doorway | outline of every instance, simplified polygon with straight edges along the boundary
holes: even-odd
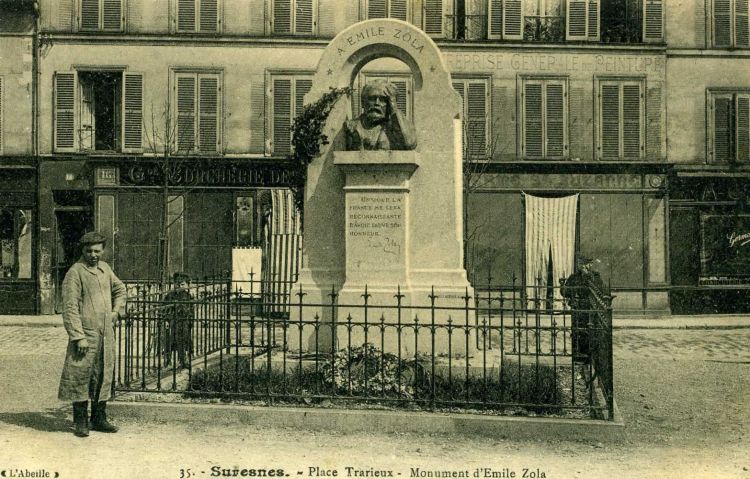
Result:
[[[78,243],[83,234],[93,230],[93,217],[91,208],[84,206],[67,206],[55,208],[55,251],[53,269],[53,273],[55,285],[55,312],[62,313],[62,283],[68,270],[80,257],[80,251]]]

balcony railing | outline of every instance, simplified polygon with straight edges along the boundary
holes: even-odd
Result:
[[[477,15],[446,15],[446,36],[451,39],[471,41],[472,40],[482,40],[487,38],[487,18],[485,14]]]
[[[562,16],[524,16],[524,41],[535,42],[560,42],[565,41],[565,18]]]

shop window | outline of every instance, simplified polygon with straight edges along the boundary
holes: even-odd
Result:
[[[709,107],[710,111],[708,133],[708,146],[710,161],[716,163],[750,163],[750,92],[711,92],[709,96]]]
[[[221,73],[176,72],[175,77],[175,95],[174,100],[177,107],[172,109],[176,112],[175,124],[176,130],[176,149],[179,154],[202,153],[221,153],[222,85]]]
[[[78,72],[56,72],[55,77],[55,117],[54,137],[55,152],[119,151],[128,152],[138,152],[142,150],[143,130],[143,76],[138,73],[114,71],[80,71]]]
[[[269,115],[270,121],[268,126],[269,134],[267,146],[267,152],[276,155],[288,155],[291,151],[291,128],[294,118],[302,112],[304,97],[309,91],[312,85],[311,75],[274,75],[270,77],[269,93],[271,111]]]
[[[482,160],[487,159],[490,134],[489,116],[491,111],[488,80],[484,78],[475,78],[459,79],[453,78],[453,88],[460,94],[462,101],[462,113],[463,143],[465,159]]]
[[[115,32],[123,30],[124,18],[123,0],[80,0],[80,13],[79,15],[81,31],[102,31]]]
[[[520,110],[522,114],[521,128],[522,128],[521,143],[522,157],[526,159],[561,159],[567,157],[568,149],[567,113],[567,91],[565,79],[543,78],[524,78],[522,81],[521,106]]]
[[[408,0],[366,0],[367,5],[366,9],[367,15],[367,19],[386,18],[391,18],[405,21],[409,21]]]
[[[0,280],[7,279],[32,279],[32,239],[33,235],[32,210],[12,207],[5,207],[0,209]]]
[[[272,33],[283,35],[315,35],[317,28],[317,0],[272,0]]]
[[[598,80],[597,113],[598,128],[597,143],[598,158],[605,160],[637,160],[644,157],[644,97],[642,80]]]
[[[201,192],[189,194],[185,202],[184,233],[184,262],[185,270],[194,278],[224,274],[232,269],[231,257],[233,244],[234,232],[232,209],[233,197],[232,193]]]
[[[220,0],[178,0],[176,6],[177,10],[176,15],[176,32],[195,33],[214,33],[219,31],[221,23],[220,6]]]
[[[254,198],[250,195],[239,195],[235,197],[235,230],[234,247],[247,247],[256,246],[260,237],[255,230],[255,219]]]
[[[746,47],[750,46],[750,26],[748,21],[750,4],[747,0],[713,0],[711,11],[712,15],[711,19],[713,43],[714,47]]]

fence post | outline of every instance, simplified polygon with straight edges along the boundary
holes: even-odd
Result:
[[[610,421],[614,421],[614,394],[613,367],[614,363],[613,354],[613,337],[612,318],[613,312],[612,303],[613,297],[610,290],[610,293],[604,298],[606,311],[605,312],[606,328],[607,328],[605,332],[607,341],[607,357],[608,361],[607,370],[607,382],[606,386],[608,391],[607,397],[608,417]]]
[[[231,350],[231,310],[232,288],[232,277],[230,271],[225,271],[225,285],[226,289],[224,310],[225,320],[225,340],[226,354],[230,354]]]

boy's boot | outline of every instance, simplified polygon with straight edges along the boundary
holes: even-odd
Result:
[[[89,436],[88,414],[87,415],[88,405],[88,401],[83,401],[81,402],[73,402],[74,431],[74,435],[78,437],[85,437]]]
[[[108,433],[115,433],[119,429],[108,421],[106,415],[106,401],[92,402],[91,426],[91,430]]]

